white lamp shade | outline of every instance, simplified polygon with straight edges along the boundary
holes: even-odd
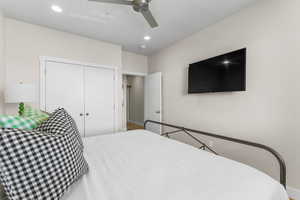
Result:
[[[15,84],[7,86],[5,90],[5,102],[8,103],[17,103],[34,102],[36,99],[36,91],[35,86],[31,84],[27,84],[19,83],[20,84]]]

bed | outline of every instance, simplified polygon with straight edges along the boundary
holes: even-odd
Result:
[[[164,200],[234,200],[289,200],[284,186],[269,176],[253,168],[235,161],[230,160],[206,151],[200,150],[191,146],[174,141],[144,130],[137,130],[110,135],[87,138],[84,139],[85,152],[85,156],[90,167],[90,172],[69,189],[63,200]]]

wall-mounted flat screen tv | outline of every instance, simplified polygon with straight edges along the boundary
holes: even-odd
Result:
[[[188,94],[199,93],[219,92],[223,92],[246,91],[246,48],[239,50],[222,55],[205,60],[192,64],[191,63],[189,67],[188,78]]]

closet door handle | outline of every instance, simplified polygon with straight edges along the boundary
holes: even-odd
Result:
[[[89,113],[86,113],[86,116],[89,116]]]
[[[80,112],[80,116],[83,116],[82,112],[81,114]]]

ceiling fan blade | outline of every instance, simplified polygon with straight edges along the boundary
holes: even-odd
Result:
[[[146,11],[141,11],[141,12],[145,18],[152,28],[155,28],[159,26],[157,22],[153,16],[150,10],[144,10]]]
[[[88,0],[91,1],[103,3],[110,3],[114,4],[129,5],[133,5],[133,1],[121,0]]]

